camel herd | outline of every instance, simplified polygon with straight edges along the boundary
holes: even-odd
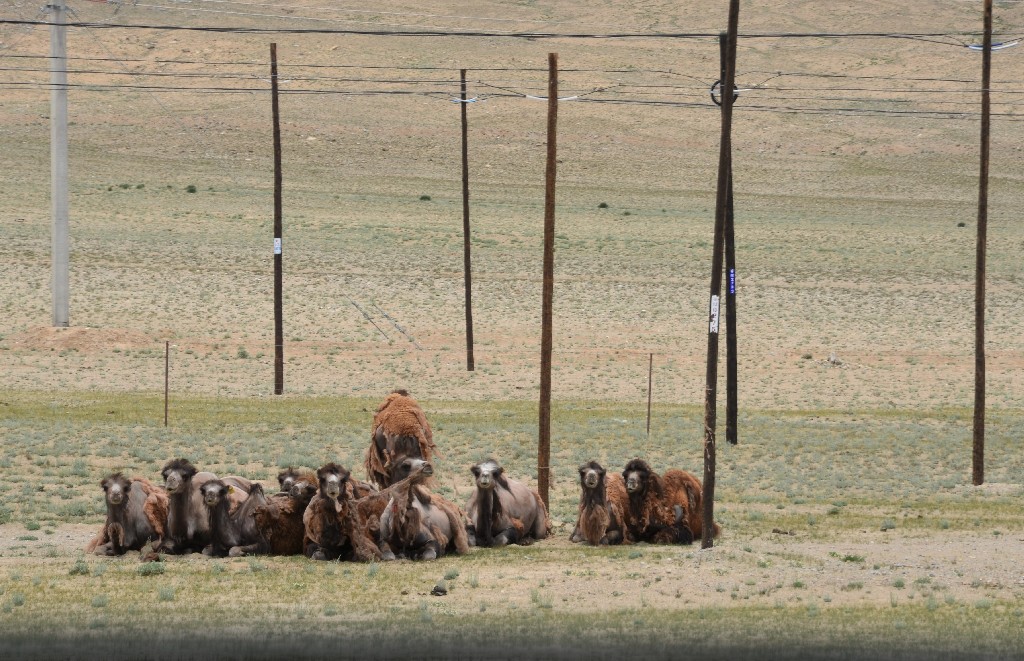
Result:
[[[476,482],[465,509],[432,491],[434,467],[431,461],[439,453],[423,409],[405,390],[395,390],[376,409],[364,465],[370,482],[359,481],[344,467],[331,462],[315,470],[289,467],[278,474],[279,492],[267,496],[261,484],[239,476],[220,476],[199,470],[186,459],[172,459],[162,468],[163,487],[144,479],[115,473],[102,480],[107,512],[105,524],[86,549],[102,555],[120,555],[136,549],[149,557],[198,551],[210,556],[301,555],[320,560],[380,561],[401,558],[424,560],[468,552],[470,546],[486,547],[533,543],[550,535],[550,521],[546,507],[536,491],[506,475],[497,460],[489,459],[471,467]],[[634,458],[620,473],[608,473],[596,460],[580,466],[581,500],[572,542],[600,545],[635,543],[688,544],[702,535],[701,483],[691,474],[674,468],[658,475],[644,460]]]

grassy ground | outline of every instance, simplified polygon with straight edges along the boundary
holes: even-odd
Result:
[[[175,398],[170,409],[170,427],[163,427],[163,398],[143,395],[88,393],[58,394],[8,390],[2,394],[3,465],[2,506],[8,520],[49,522],[95,520],[105,510],[97,481],[107,472],[122,470],[154,478],[168,457],[185,456],[218,472],[271,481],[280,465],[318,466],[332,459],[360,469],[375,401],[367,398],[265,398],[255,399]],[[1012,523],[1014,511],[985,504],[983,520],[972,519],[977,497],[964,495],[963,486],[970,471],[968,411],[823,411],[747,412],[740,420],[742,443],[736,447],[720,445],[717,490],[725,525],[749,515],[748,508],[781,506],[764,514],[763,526],[776,527],[841,500],[851,528],[887,517],[910,518],[903,510],[917,503],[949,504],[946,524],[958,529]],[[621,467],[633,456],[643,456],[656,466],[676,466],[701,475],[701,412],[694,407],[659,405],[653,409],[651,437],[645,434],[645,412],[640,407],[593,401],[557,403],[552,414],[553,513],[560,522],[574,520],[578,485],[576,466],[594,457],[610,468]],[[424,400],[444,457],[439,463],[441,493],[467,495],[472,479],[467,467],[493,454],[516,476],[536,480],[536,406],[531,402],[464,402]],[[988,482],[1017,482],[1024,465],[1015,440],[1024,435],[1021,413],[1007,410],[989,418]],[[910,526],[938,525],[938,521],[911,522]]]
[[[575,465],[594,456],[613,469],[635,455],[698,472],[699,415],[695,407],[656,406],[649,440],[640,410],[608,402],[561,402],[554,410],[553,538],[530,547],[480,551],[431,563],[352,564],[314,563],[303,558],[174,559],[141,565],[134,554],[118,560],[83,556],[80,550],[103,515],[99,477],[115,469],[155,478],[166,457],[185,455],[206,468],[271,481],[278,465],[317,465],[331,458],[356,466],[366,445],[373,400],[361,398],[176,398],[169,428],[162,427],[162,398],[122,394],[4,391],[2,397],[5,479],[2,488],[3,544],[0,548],[0,613],[4,642],[28,656],[62,655],[80,649],[121,655],[271,657],[304,640],[302,655],[320,656],[344,638],[347,650],[386,657],[411,653],[428,658],[461,654],[486,631],[499,655],[615,656],[638,648],[654,658],[671,657],[681,648],[720,658],[821,656],[899,658],[1013,658],[1023,641],[1024,589],[1016,562],[1024,537],[1019,514],[1020,486],[1009,484],[1024,468],[1014,447],[995,443],[988,450],[990,486],[979,490],[963,486],[970,467],[964,411],[758,412],[741,417],[742,445],[720,447],[716,515],[725,532],[714,548],[639,546],[597,550],[568,543],[578,496]],[[499,455],[511,475],[534,482],[536,410],[532,403],[425,401],[445,458],[439,462],[439,492],[461,503],[469,495],[469,464],[492,453]],[[989,420],[994,437],[1019,437],[1022,415],[1007,410]],[[428,594],[440,582],[449,590],[444,598]]]

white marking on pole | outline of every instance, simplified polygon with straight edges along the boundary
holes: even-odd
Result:
[[[282,239],[279,237],[274,237],[274,255],[278,255],[282,254]]]
[[[717,334],[719,330],[719,295],[712,295],[710,306],[710,322],[709,333]]]

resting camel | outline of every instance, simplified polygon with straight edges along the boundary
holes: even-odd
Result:
[[[469,548],[466,530],[458,507],[436,494],[432,494],[422,483],[433,474],[433,467],[429,462],[419,459],[406,459],[414,462],[413,475],[391,489],[391,497],[380,519],[381,548],[388,547],[383,559],[392,559],[396,556],[419,560],[431,560],[443,556],[447,551],[465,555]]]
[[[398,481],[392,473],[392,466],[403,457],[412,457],[430,461],[438,451],[433,441],[431,428],[421,407],[405,390],[395,390],[386,397],[375,412],[371,432],[371,443],[366,452],[365,463],[368,479],[379,487],[384,488]]]
[[[219,479],[206,481],[200,488],[204,503],[210,513],[211,535],[211,543],[203,549],[203,554],[218,557],[230,556],[237,557],[256,552],[261,548],[263,540],[254,518],[255,509],[266,504],[267,500],[261,484],[253,483],[246,499],[231,512],[230,495],[237,489]]]
[[[539,494],[520,482],[504,476],[504,469],[493,458],[474,465],[471,469],[475,479],[476,487],[466,504],[468,545],[475,546],[504,546],[511,543],[525,545],[546,537],[550,531],[550,523],[547,511]]]
[[[596,460],[580,465],[579,470],[582,491],[580,500],[578,521],[570,539],[575,543],[585,541],[592,545],[604,545],[632,542],[626,530],[625,515],[629,508],[629,499],[622,476],[616,472],[608,476],[605,470]]]
[[[304,552],[303,542],[305,534],[303,516],[308,504],[317,491],[317,485],[302,481],[298,481],[291,486],[289,493],[272,494],[265,503],[255,508],[253,517],[261,538],[261,545],[256,549],[245,552],[275,555],[298,555]]]
[[[165,534],[168,506],[168,498],[164,490],[141,477],[127,478],[121,473],[117,472],[103,479],[100,484],[104,492],[107,512],[105,524],[99,533],[86,547],[85,551],[108,556],[121,555],[130,550],[141,550],[143,546],[152,541],[155,547],[159,547]]]
[[[218,479],[214,472],[200,472],[186,459],[175,459],[167,462],[162,471],[169,500],[166,535],[161,550],[172,554],[203,550],[211,541],[209,512],[204,503],[200,488],[206,482]],[[247,479],[236,476],[228,476],[220,479],[227,485],[231,485],[234,489],[228,496],[231,511],[246,499],[252,483]]]
[[[701,484],[695,477],[682,470],[670,469],[662,476],[653,471],[647,463],[640,459],[634,459],[627,464],[622,474],[629,497],[629,507],[626,517],[627,531],[637,541],[689,544],[702,535],[701,500]],[[715,523],[714,536],[719,535],[720,527]]]
[[[366,561],[381,559],[381,553],[368,532],[365,522],[359,515],[353,500],[349,497],[346,483],[350,476],[350,471],[333,462],[325,465],[317,471],[319,491],[311,500],[303,515],[305,534],[304,544],[306,556],[316,560],[332,560],[336,559]]]

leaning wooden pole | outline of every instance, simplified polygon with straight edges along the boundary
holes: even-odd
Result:
[[[467,371],[475,371],[472,307],[471,247],[469,192],[468,133],[466,69],[460,69],[461,83],[461,105],[462,167],[463,223],[464,241],[464,278],[466,333],[466,349]]]
[[[726,379],[726,440],[731,444],[738,444],[738,370],[736,314],[736,265],[733,198],[732,156],[730,152],[724,235],[726,284],[725,299],[726,341],[727,346],[726,355],[727,374]],[[727,40],[721,39],[720,43],[721,81],[726,78]],[[720,90],[724,93],[724,87]]]
[[[558,97],[557,53],[549,53],[548,111],[547,120],[547,154],[545,182],[544,231],[542,298],[541,374],[540,383],[538,463],[538,491],[545,505],[549,507],[551,388],[553,298],[555,221],[555,188],[557,159],[556,140]]]
[[[713,252],[708,321],[709,326],[705,397],[704,472],[702,526],[702,548],[713,547],[716,444],[716,403],[720,300],[723,260],[723,247],[728,195],[728,182],[731,169],[731,129],[736,49],[736,38],[738,22],[739,0],[730,0],[728,32],[721,37],[728,40],[725,77],[722,81],[721,96],[722,119]]]
[[[278,81],[276,43],[270,43],[272,100],[274,167],[274,266],[275,370],[274,395],[281,395],[284,390],[284,356],[283,305],[282,301],[283,287],[282,242],[282,181],[280,120],[278,96]]]
[[[991,0],[984,0],[984,31],[982,77],[980,166],[976,254],[975,313],[975,390],[973,424],[972,479],[974,485],[984,484],[984,460],[986,381],[985,336],[985,319],[988,190],[990,149],[990,97],[993,9]]]

